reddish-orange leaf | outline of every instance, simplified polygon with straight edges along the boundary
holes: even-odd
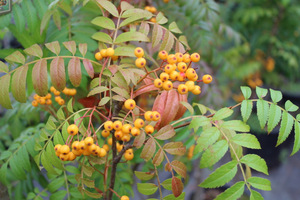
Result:
[[[154,157],[152,163],[153,161],[153,165],[158,166],[161,164],[164,159],[164,157],[163,150],[161,149],[159,149]]]
[[[176,172],[177,173],[182,177],[186,178],[186,170],[187,170],[185,165],[181,162],[176,160],[175,160],[171,162],[172,170],[173,168]]]
[[[134,147],[139,148],[143,146],[144,142],[146,137],[144,132],[142,130],[140,134],[141,135],[136,136],[134,142],[133,141],[133,146],[136,146]]]
[[[174,196],[176,197],[180,196],[183,190],[183,185],[182,181],[178,178],[174,176],[173,178],[172,176],[172,191]]]
[[[94,69],[92,63],[89,61],[91,60],[85,59],[83,60],[83,64],[89,76],[92,78],[94,77]]]
[[[65,88],[66,84],[66,77],[65,70],[64,59],[60,57],[57,57],[53,59],[50,65],[50,73],[52,84],[57,90],[61,91]]]
[[[166,126],[160,129],[154,136],[156,139],[162,140],[166,140],[171,138],[175,135],[175,131],[173,127],[170,125],[166,125]]]
[[[82,76],[81,75],[81,64],[79,58],[75,57],[73,58],[69,61],[68,68],[68,72],[70,80],[73,85],[73,86],[78,87],[80,85]]]
[[[175,155],[184,155],[186,151],[186,147],[184,146],[182,142],[171,142],[166,144],[165,144],[163,148],[164,150],[170,154]]]
[[[34,66],[32,72],[32,78],[33,86],[37,94],[41,96],[45,96],[48,92],[48,82],[47,65],[47,61],[44,59],[40,59]]]
[[[144,147],[140,155],[140,157],[146,160],[146,161],[150,160],[153,156],[153,153],[154,155],[156,149],[156,145],[154,140],[153,138],[149,138]]]

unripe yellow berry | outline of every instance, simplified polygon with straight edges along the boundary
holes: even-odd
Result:
[[[195,86],[194,82],[192,81],[188,81],[184,84],[188,87],[188,91],[190,91],[194,90]]]
[[[129,124],[124,124],[122,128],[123,133],[128,134],[131,132],[132,126]]]
[[[132,99],[127,99],[124,104],[125,108],[129,110],[133,110],[135,108],[136,104],[136,102]]]
[[[139,58],[143,57],[144,55],[144,51],[141,47],[137,47],[134,52],[135,56]]]
[[[188,93],[188,87],[186,85],[182,84],[181,83],[178,87],[178,91],[180,94],[184,94]]]
[[[107,50],[106,49],[102,49],[101,51],[100,49],[100,53],[103,58],[106,57],[107,57]]]
[[[144,125],[144,120],[139,118],[140,119],[136,119],[134,123],[134,126],[137,128],[142,128]]]
[[[191,56],[191,61],[194,62],[198,62],[200,59],[200,55],[197,53],[193,53]]]
[[[131,130],[131,134],[134,136],[138,136],[140,133],[140,129],[139,129],[135,127],[134,126]]]
[[[169,64],[165,66],[164,71],[169,74],[173,71],[174,71],[174,69],[172,65]]]
[[[71,124],[73,125],[69,125],[67,129],[68,134],[73,135],[73,136],[77,134],[78,134],[78,130],[79,130],[77,125],[75,124]]]
[[[167,81],[163,82],[163,89],[168,91],[169,90],[173,89],[173,83],[170,81]]]
[[[145,132],[148,134],[152,134],[154,131],[154,127],[150,125],[147,125],[145,128]]]
[[[107,48],[106,50],[106,54],[108,57],[112,57],[113,56],[115,51],[114,50],[113,48]]]
[[[99,61],[102,60],[103,57],[102,56],[100,52],[97,52],[95,55],[95,59]]]
[[[178,63],[177,67],[180,72],[184,72],[187,70],[187,66],[186,63],[182,62],[181,62],[179,63]]]
[[[188,63],[191,61],[191,58],[189,54],[184,54],[183,57],[183,62]]]
[[[84,140],[84,141],[87,146],[92,146],[90,145],[94,144],[94,139],[91,137],[86,137]]]
[[[177,61],[178,63],[183,61],[183,54],[181,53],[176,53],[175,55],[177,59]]]
[[[160,78],[163,82],[168,80],[169,79],[169,75],[166,73],[164,72],[160,74]]]
[[[117,130],[115,131],[120,130],[122,129],[122,122],[120,121],[114,121],[113,126],[114,130]]]
[[[163,82],[159,79],[155,79],[154,82],[154,86],[158,88],[161,88],[163,86]]]
[[[110,135],[110,131],[105,130],[104,129],[101,133],[102,136],[106,138],[107,137]]]
[[[38,102],[35,100],[33,101],[32,102],[32,106],[37,107],[38,106]]]
[[[144,116],[145,120],[150,121],[152,121],[154,119],[153,112],[151,111],[146,111],[144,114]]]
[[[152,112],[153,116],[153,121],[158,121],[159,120],[161,116],[159,112],[155,111]]]
[[[111,131],[113,128],[113,122],[111,121],[106,121],[104,124],[104,129],[108,131]]]
[[[135,62],[135,65],[140,68],[142,68],[146,66],[146,60],[143,58],[137,58]]]
[[[163,60],[167,59],[168,55],[168,54],[165,50],[161,50],[163,51],[160,51],[158,55],[161,60]]]

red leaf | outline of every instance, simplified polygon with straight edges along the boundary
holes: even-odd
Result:
[[[75,58],[73,58],[69,61],[68,68],[68,72],[70,80],[73,85],[73,86],[78,87],[80,85],[81,81],[81,66],[79,58],[73,57]]]
[[[34,89],[38,95],[43,96],[45,96],[48,92],[48,82],[47,65],[47,61],[44,59],[40,59],[34,66],[32,72],[32,77],[33,85]]]
[[[141,87],[137,90],[134,92],[133,97],[134,98],[142,94],[150,92],[156,90],[158,90],[157,86],[156,88],[153,84],[149,85],[145,85]]]
[[[170,154],[175,155],[184,155],[186,151],[186,147],[184,146],[182,142],[171,142],[166,144],[165,144],[163,148],[164,150]]]
[[[50,72],[51,80],[53,85],[57,90],[61,91],[65,88],[66,84],[66,77],[65,70],[64,59],[60,57],[57,57],[53,59],[50,65]]]
[[[186,167],[182,162],[175,160],[171,162],[172,170],[173,168],[176,172],[177,173],[181,176],[185,178],[186,178]]]
[[[156,149],[156,145],[154,140],[153,138],[149,138],[144,147],[140,155],[140,157],[146,160],[146,161],[150,160],[153,156],[153,153],[154,155]]]
[[[164,102],[165,104],[165,108],[163,112],[162,114],[161,112],[161,119],[160,127],[166,126],[167,125],[174,120],[175,117],[178,111],[179,107],[179,98],[177,90],[170,90],[172,91],[168,91],[168,95],[166,101]]]
[[[153,161],[153,165],[158,166],[161,164],[164,159],[164,154],[162,149],[159,149],[155,156],[154,157],[152,163]]]
[[[174,119],[174,120],[178,120],[179,119],[183,116],[187,109],[187,108],[180,103],[179,103],[178,107],[179,105],[178,111]],[[183,95],[179,94],[179,102],[187,102],[187,95],[185,94]]]
[[[165,171],[171,172],[172,168],[170,164],[171,163],[166,163],[165,167]]]
[[[159,94],[158,96],[157,96],[153,105],[153,106],[152,110],[155,111],[159,112],[162,117],[163,111],[164,113],[165,103],[167,96],[168,93],[165,91],[163,91],[160,96]],[[159,129],[161,128],[160,124],[161,120],[161,117],[156,124],[155,127],[155,129]]]
[[[172,191],[174,196],[176,197],[180,196],[183,190],[183,185],[182,181],[178,178],[176,177],[172,177]]]
[[[26,82],[28,67],[28,65],[24,65],[26,66],[22,66],[17,69],[14,74],[13,74],[11,87],[12,93],[16,100],[22,103],[24,103],[27,101],[26,94]]]
[[[94,77],[94,69],[92,63],[89,61],[91,60],[85,59],[83,60],[83,64],[89,76],[92,78]]]

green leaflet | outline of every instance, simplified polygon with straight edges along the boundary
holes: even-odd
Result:
[[[149,195],[153,194],[157,191],[158,187],[154,184],[150,183],[137,183],[137,188],[139,192],[145,195]]]
[[[226,107],[224,108],[223,108],[217,111],[214,115],[212,119],[213,120],[221,120],[229,117],[233,114],[233,110]]]
[[[67,191],[63,190],[60,190],[56,192],[51,194],[50,199],[50,200],[65,199],[63,198],[67,195]]]
[[[171,32],[172,32],[181,34],[182,32],[178,27],[176,23],[177,22],[172,22],[171,24],[170,22],[169,29]]]
[[[220,131],[216,127],[212,127],[207,129],[206,129],[202,132],[200,136],[197,140],[197,146],[196,144],[195,150],[197,153],[206,150],[208,147],[216,142],[220,135]]]
[[[160,12],[159,12],[156,17],[156,23],[160,24],[164,24],[168,22],[168,19]]]
[[[263,88],[257,87],[256,88],[256,93],[259,99],[261,99],[267,95],[268,91],[268,90]]]
[[[210,174],[208,178],[203,181],[199,186],[201,187],[208,188],[214,188],[222,186],[229,182],[235,176],[237,172],[237,166],[238,162],[236,161],[233,161],[229,162],[216,169],[213,173]]]
[[[159,51],[164,50],[168,52],[172,49],[174,44],[174,40],[175,38],[171,32],[167,30],[165,33],[162,43],[159,49],[161,50]]]
[[[110,44],[112,43],[112,38],[107,34],[103,32],[98,32],[94,34],[93,33],[92,38],[98,41]]]
[[[113,21],[109,18],[101,16],[102,17],[97,17],[92,20],[91,23],[104,28],[107,29],[111,30],[115,30],[115,25]]]
[[[235,200],[242,196],[242,195],[244,191],[244,187],[245,183],[241,181],[236,183],[235,184],[216,197],[216,199],[214,200]]]
[[[293,112],[297,111],[299,107],[294,104],[289,100],[288,99],[285,103],[285,110],[289,112]]]
[[[261,149],[260,143],[259,142],[255,135],[249,134],[236,134],[231,140],[237,144],[238,144],[245,147],[255,149]]]
[[[242,92],[242,93],[246,100],[250,98],[251,96],[252,91],[251,90],[249,87],[245,86],[241,86],[240,88]]]
[[[293,155],[297,152],[299,151],[300,147],[300,126],[299,122],[295,121],[294,125],[295,133],[295,139],[292,153],[290,154]]]
[[[257,114],[260,125],[262,129],[264,128],[267,121],[268,120],[269,106],[267,102],[261,99],[257,101]]]
[[[264,200],[264,199],[260,193],[256,191],[252,190],[251,191],[250,200]]]
[[[200,164],[200,168],[204,168],[209,167],[213,165],[217,162],[224,156],[228,149],[228,145],[227,141],[223,140],[221,140],[216,143],[208,148],[203,154],[201,158]]]
[[[98,3],[106,10],[113,15],[113,16],[118,17],[119,15],[118,11],[114,4],[109,1],[105,0],[97,0]]]
[[[270,93],[272,101],[275,103],[277,103],[277,102],[281,101],[282,97],[282,93],[281,92],[276,90],[270,89]]]
[[[18,32],[23,32],[25,28],[25,18],[23,14],[23,12],[21,8],[18,4],[16,4],[12,7],[12,11],[16,27],[17,27]]]
[[[282,115],[280,107],[274,104],[271,104],[269,111],[269,119],[267,124],[268,128],[267,129],[269,134],[275,127],[276,127],[279,122],[281,118],[281,113]]]
[[[194,114],[194,110],[192,106],[187,102],[181,101],[180,103],[185,107],[188,109],[192,116]]]
[[[53,193],[61,187],[63,186],[64,182],[65,182],[64,177],[58,177],[60,178],[56,178],[56,179],[51,181],[48,185],[47,187],[50,192]]]
[[[194,129],[195,132],[197,132],[199,128],[199,127],[204,126],[210,124],[210,119],[204,116],[198,116],[200,117],[196,117],[192,119],[190,125],[187,127],[190,129]]]
[[[147,180],[145,181],[152,179],[154,177],[154,173],[150,173],[144,172],[136,171],[134,172],[137,178],[141,180]]]
[[[251,177],[246,180],[250,183],[251,186],[256,188],[262,190],[270,191],[271,189],[271,182],[269,180],[259,177]]]
[[[284,142],[289,135],[293,127],[293,122],[294,124],[293,118],[288,112],[284,111],[282,115],[282,119],[280,128],[278,140],[276,146],[280,145],[283,141]]]
[[[149,38],[145,35],[143,33],[137,32],[126,32],[121,34],[116,38],[115,43],[122,43],[132,41],[138,41],[149,42]]]
[[[248,154],[244,156],[243,156],[240,161],[245,164],[246,164],[250,167],[254,169],[267,175],[268,175],[268,168],[264,159],[263,159],[259,156],[255,154]]]
[[[253,104],[251,100],[243,100],[241,106],[241,114],[244,122],[248,122],[247,121],[249,118],[252,112],[253,106]]]
[[[220,125],[222,126],[220,127],[236,131],[243,132],[249,132],[250,130],[250,126],[245,123],[239,120],[229,120],[231,121],[226,121]]]
[[[9,95],[9,91],[10,81],[11,77],[10,74],[7,74],[3,76],[0,79],[0,105],[1,105],[5,108],[10,109],[12,108],[11,103],[11,101]]]

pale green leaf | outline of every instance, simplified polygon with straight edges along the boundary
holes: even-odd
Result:
[[[224,108],[223,108],[217,111],[214,115],[212,119],[215,120],[221,120],[229,117],[233,114],[233,110],[226,107]]]
[[[256,191],[252,190],[251,191],[250,200],[264,200],[264,199],[260,193]]]
[[[251,177],[246,180],[250,183],[251,186],[260,190],[264,190],[269,191],[271,190],[271,182],[269,180],[259,177]]]
[[[29,55],[35,56],[41,58],[43,57],[43,52],[40,46],[36,44],[35,44],[30,47],[25,49],[24,52]]]
[[[98,3],[106,10],[111,14],[116,17],[120,16],[119,15],[118,11],[114,4],[112,2],[105,0],[97,0]]]
[[[251,90],[249,87],[245,86],[241,86],[240,88],[241,88],[242,93],[246,100],[250,98],[251,96],[252,91]]]
[[[177,22],[172,22],[169,26],[169,30],[172,32],[176,33],[180,33],[179,34],[183,32],[178,28],[178,27],[176,23]]]
[[[201,158],[200,164],[200,168],[203,168],[210,167],[220,160],[225,154],[227,152],[228,148],[228,144],[225,140],[221,140],[216,143],[208,148],[203,154]]]
[[[300,147],[300,126],[299,122],[295,121],[294,127],[295,133],[295,139],[292,153],[290,154],[293,155],[297,152],[299,151]]]
[[[285,103],[285,110],[287,110],[289,112],[293,112],[297,111],[299,107],[294,104],[289,100],[288,99]]]
[[[101,93],[106,91],[109,90],[107,87],[103,86],[99,86],[94,88],[88,93],[88,95],[86,96],[90,97],[88,96],[93,96],[93,95]]]
[[[245,133],[243,134],[237,134],[230,140],[237,144],[241,145],[241,146],[253,149],[261,149],[260,143],[259,142],[255,135],[249,134],[245,134]]]
[[[135,57],[134,51],[136,47],[135,46],[131,46],[125,45],[127,46],[120,46],[115,49],[115,51],[114,55],[118,56],[122,56]]]
[[[269,133],[276,127],[279,122],[281,118],[281,113],[282,115],[280,107],[274,104],[271,104],[269,111],[269,117],[267,125],[268,128],[267,129]]]
[[[256,88],[256,93],[259,99],[261,99],[267,95],[268,91],[268,90],[263,88],[257,87]]]
[[[241,181],[236,183],[235,184],[216,197],[215,200],[236,200],[240,198],[242,196],[244,191],[244,187],[245,183]]]
[[[14,62],[22,64],[26,63],[25,62],[25,58],[23,54],[19,51],[16,51],[14,52],[8,56],[6,57],[5,58],[6,61],[10,62]]]
[[[244,156],[243,156],[241,160],[240,161],[245,164],[246,164],[253,169],[255,169],[255,170],[263,173],[267,175],[268,175],[268,168],[264,159],[263,159],[259,156],[255,154],[248,154]]]
[[[160,47],[160,51],[163,50],[167,51],[168,53],[173,47],[174,43],[174,39],[175,39],[171,32],[167,31],[166,31],[161,45]]]
[[[192,119],[190,124],[188,128],[190,129],[194,129],[195,132],[198,132],[196,131],[200,128],[198,127],[209,125],[211,123],[210,119],[204,116],[198,116],[200,117],[196,117]]]
[[[152,47],[156,47],[161,41],[161,39],[163,35],[163,30],[161,26],[156,23],[153,25],[152,38]]]
[[[112,98],[108,97],[104,97],[100,100],[99,105],[100,106],[102,106],[106,104],[107,102],[108,104],[108,101]]]
[[[126,32],[121,34],[116,38],[115,43],[121,43],[131,41],[136,41],[149,42],[149,38],[145,35],[143,33],[137,32]]]
[[[107,29],[111,30],[115,30],[115,24],[110,18],[101,16],[99,17],[94,18],[91,22],[93,24],[101,27]]]
[[[45,45],[49,50],[57,55],[59,54],[61,49],[60,50],[60,46],[58,42],[59,41],[53,41],[55,42],[47,43]]]
[[[220,127],[236,131],[243,132],[249,132],[250,130],[250,129],[249,125],[248,125],[240,120],[229,120],[231,121],[226,121],[220,125],[222,126]]]
[[[219,129],[215,127],[211,127],[211,128],[206,129],[202,132],[200,136],[197,140],[197,144],[195,148],[195,152],[201,152],[205,150],[211,145],[215,143],[218,139],[220,135],[220,133]]]
[[[98,33],[94,33],[92,36],[92,38],[98,41],[110,44],[112,44],[112,38],[107,34],[103,32],[96,32]]]
[[[5,72],[3,73],[8,73],[9,70],[7,65],[1,61],[0,62],[0,73]]]
[[[190,48],[188,44],[188,42],[186,36],[181,35],[178,39],[181,43],[185,45],[189,50]]]
[[[145,195],[149,195],[153,194],[157,191],[158,187],[154,184],[150,183],[137,183],[137,188],[139,192]]]
[[[187,102],[181,101],[180,103],[186,108],[188,109],[192,116],[194,114],[194,110],[192,106]]]
[[[279,102],[279,100],[280,102],[282,98],[282,94],[281,91],[277,91],[277,90],[270,89],[270,93],[272,101],[275,103]]]
[[[159,12],[156,17],[156,23],[160,24],[164,24],[168,22],[168,19],[160,12]]]
[[[136,172],[134,172],[137,178],[141,180],[145,180],[146,181],[152,179],[154,177],[154,173],[148,172],[134,171]]]
[[[29,66],[25,65],[18,68],[17,69],[13,75],[12,78],[12,82],[11,87],[12,93],[15,99],[20,102],[23,103],[24,103],[27,101],[26,94],[26,83],[28,67]]]
[[[11,103],[11,101],[9,95],[9,91],[10,81],[11,77],[10,74],[7,74],[1,77],[0,78],[0,105],[1,105],[5,108],[10,109],[12,108]]]

